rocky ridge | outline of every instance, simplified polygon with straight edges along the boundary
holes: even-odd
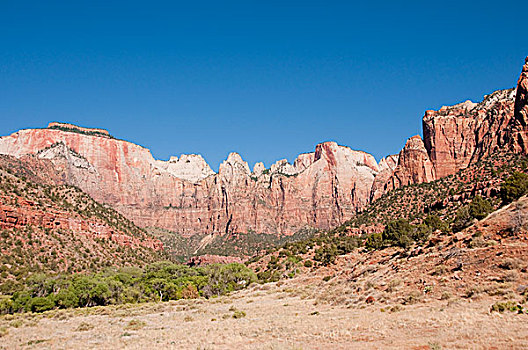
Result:
[[[155,226],[165,228],[186,235],[200,233],[258,232],[291,234],[306,227],[326,228],[336,225],[368,203],[371,186],[379,170],[377,162],[371,155],[329,142],[317,145],[315,152],[300,155],[292,165],[282,159],[267,169],[260,163],[251,171],[247,163],[236,153],[231,153],[220,166],[218,173],[214,173],[200,155],[183,155],[178,158],[174,157],[166,162],[154,159],[147,149],[126,141],[56,129],[26,129],[0,139],[0,153],[21,157],[34,154],[37,158],[52,161],[57,169],[61,169],[65,182],[80,188],[99,201],[109,204],[141,226]]]
[[[39,271],[64,271],[77,272],[100,269],[113,265],[139,265],[160,259],[164,248],[162,242],[136,226],[114,210],[98,203],[77,188],[65,185],[60,177],[54,170],[53,164],[47,160],[38,161],[32,157],[17,159],[3,155],[0,159],[0,232],[2,236],[0,243],[1,258],[5,277]],[[30,163],[35,167],[29,168]]]
[[[154,159],[149,150],[129,142],[108,137],[99,129],[79,128],[55,123],[51,128],[21,130],[11,135],[0,138],[0,153],[20,157],[31,154],[51,161],[62,171],[64,182],[80,188],[99,201],[110,205],[139,225],[164,228],[184,235],[201,234],[227,234],[241,232],[292,234],[304,228],[329,228],[339,225],[386,192],[405,185],[432,181],[454,173],[502,148],[509,148],[518,152],[526,152],[527,125],[528,67],[526,63],[518,83],[517,94],[514,89],[497,91],[485,97],[481,103],[465,102],[435,111],[427,111],[423,119],[423,140],[419,135],[410,138],[398,156],[389,156],[377,163],[372,155],[330,142],[318,144],[314,152],[302,154],[291,164],[286,160],[279,160],[267,170],[261,162],[254,165],[253,172],[239,154],[232,152],[220,166],[218,173],[214,173],[200,155],[183,155],[164,161]]]

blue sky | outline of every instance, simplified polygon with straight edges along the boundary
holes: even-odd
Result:
[[[400,151],[408,137],[421,133],[421,121],[424,111],[470,99],[480,101],[483,95],[498,89],[514,87],[528,49],[526,22],[527,4],[523,1],[436,1],[375,2],[329,1],[140,1],[85,1],[0,1],[0,135],[6,135],[22,128],[46,126],[49,121],[61,121],[108,129],[112,135],[149,147],[156,158],[164,159],[183,153],[201,153],[215,170],[230,151],[237,151],[252,165],[259,160],[268,165],[282,157],[292,161],[299,153],[312,151],[317,143],[329,140],[371,153],[377,158]]]

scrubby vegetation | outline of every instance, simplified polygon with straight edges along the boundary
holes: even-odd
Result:
[[[4,217],[0,231],[0,248],[2,252],[0,256],[0,285],[9,285],[15,280],[26,277],[37,272],[55,273],[62,272],[95,272],[111,266],[138,266],[168,258],[164,253],[147,247],[124,244],[105,236],[90,236],[90,230],[86,229],[80,233],[72,231],[68,226],[62,227],[60,220],[50,221],[49,218],[62,218],[63,222],[72,220],[79,225],[105,225],[117,235],[121,234],[141,240],[149,239],[149,234],[108,206],[100,204],[76,187],[63,185],[55,185],[50,176],[39,183],[44,172],[40,175],[35,173],[39,168],[32,169],[24,165],[18,160],[3,156],[0,160],[0,195],[4,209]],[[47,222],[43,217],[49,217]],[[29,220],[32,216],[36,219]],[[93,231],[97,233],[99,229]]]
[[[483,219],[490,213],[494,210],[493,206],[488,200],[484,199],[480,196],[475,196],[470,204],[462,206],[457,210],[455,218],[452,225],[454,231],[457,232],[462,230],[468,227],[472,224],[473,220],[479,220]]]
[[[143,268],[122,268],[117,270],[113,269],[94,274],[83,274],[71,275],[57,274],[53,275],[35,274],[14,286],[8,295],[0,298],[0,313],[33,312],[42,312],[47,310],[104,305],[109,305],[196,298],[201,296],[208,298],[221,295],[244,288],[256,280],[256,275],[249,269],[241,264],[216,264],[203,267],[190,267],[169,262],[158,262]]]
[[[387,193],[344,224],[334,229],[297,242],[286,244],[263,257],[257,256],[247,262],[257,269],[259,279],[263,281],[271,281],[294,276],[300,269],[313,268],[333,264],[338,256],[360,248],[372,250],[395,246],[407,249],[416,244],[421,245],[426,244],[433,233],[446,234],[459,231],[471,225],[474,220],[481,220],[501,205],[528,193],[528,175],[521,172],[527,169],[528,159],[524,156],[513,154],[497,154],[460,171],[454,175],[432,182],[406,186]],[[477,245],[480,237],[475,237],[470,244]]]
[[[243,257],[252,256],[270,251],[290,242],[300,241],[314,236],[318,234],[319,230],[309,229],[301,230],[290,236],[282,235],[267,234],[252,232],[231,234],[211,237],[206,244],[202,244],[203,240],[209,238],[209,236],[203,235],[193,235],[189,237],[184,237],[177,233],[158,228],[148,228],[147,232],[162,241],[166,250],[176,261],[183,262],[187,261],[192,255],[203,255],[207,254],[228,256]]]
[[[501,191],[500,193],[502,201],[507,204],[519,198],[524,195],[528,194],[528,175],[524,173],[516,171],[509,178],[505,180],[501,187]]]
[[[47,129],[52,129],[59,130],[67,132],[71,132],[92,136],[97,136],[109,138],[114,138],[114,137],[106,133],[95,130],[82,130],[74,127],[70,127],[58,125],[52,125],[47,127]]]

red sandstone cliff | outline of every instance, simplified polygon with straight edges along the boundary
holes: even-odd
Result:
[[[315,152],[301,155],[292,165],[285,161],[279,161],[267,170],[257,165],[253,173],[237,153],[233,153],[221,164],[218,174],[214,173],[200,156],[184,156],[166,162],[155,160],[147,149],[126,141],[100,136],[84,129],[87,133],[66,131],[58,129],[35,129],[23,130],[0,139],[0,152],[18,157],[29,154],[52,161],[63,174],[65,182],[77,186],[97,200],[109,204],[141,226],[157,226],[184,234],[245,232],[249,231],[290,234],[306,227],[328,228],[339,224],[368,203],[372,184],[379,169],[374,156],[329,142],[317,145]]]
[[[317,145],[314,153],[301,154],[291,165],[284,159],[265,169],[262,163],[257,163],[252,171],[237,153],[232,153],[221,165],[218,173],[214,173],[199,155],[183,155],[179,158],[173,157],[167,162],[154,159],[149,150],[129,142],[112,138],[104,131],[54,123],[51,128],[22,130],[0,139],[0,153],[19,157],[29,154],[51,161],[62,174],[63,181],[79,187],[97,200],[109,204],[141,226],[155,226],[178,232],[184,235],[214,233],[249,232],[291,234],[305,227],[326,228],[338,225],[387,191],[404,185],[434,180],[452,174],[485,156],[504,148],[526,153],[527,133],[528,63],[525,63],[515,95],[514,89],[493,92],[477,104],[469,101],[435,111],[427,111],[423,119],[423,141],[418,135],[410,138],[398,156],[389,156],[378,164],[371,155],[329,142]]]
[[[514,117],[511,123],[511,131],[507,138],[511,144],[511,148],[515,151],[527,153],[528,151],[528,58],[527,56],[518,82],[514,110]]]
[[[527,153],[528,137],[528,57],[527,57],[516,89],[500,90],[486,96],[481,103],[475,103],[468,101],[452,106],[445,106],[437,111],[426,111],[423,121],[423,147],[419,157],[413,149],[406,146],[400,154],[400,161],[393,174],[384,186],[385,191],[402,185],[438,179],[455,173],[468,165],[496,152],[504,150]],[[415,143],[419,143],[415,135]]]
[[[403,186],[414,183],[419,183],[432,181],[436,179],[435,170],[422,140],[420,136],[417,135],[410,138],[407,142],[404,148],[400,153],[398,159],[398,165],[389,179],[384,190],[387,191]]]

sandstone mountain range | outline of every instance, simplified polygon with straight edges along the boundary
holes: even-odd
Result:
[[[292,165],[282,159],[266,170],[262,163],[257,163],[252,171],[238,153],[231,153],[215,173],[200,155],[183,155],[164,161],[154,159],[149,150],[133,143],[113,138],[106,130],[83,128],[71,124],[51,123],[47,128],[21,130],[0,139],[0,153],[21,159],[44,160],[51,162],[61,182],[78,187],[98,201],[109,205],[141,227],[158,227],[187,236],[197,234],[223,234],[249,232],[290,235],[305,228],[327,229],[339,225],[388,191],[405,185],[432,181],[453,174],[495,152],[505,149],[526,154],[528,150],[528,56],[515,89],[500,90],[487,95],[480,104],[468,101],[452,106],[446,106],[436,111],[426,111],[423,121],[423,139],[419,136],[410,137],[398,155],[390,155],[377,162],[372,155],[330,142],[317,144],[314,152],[300,154]]]

